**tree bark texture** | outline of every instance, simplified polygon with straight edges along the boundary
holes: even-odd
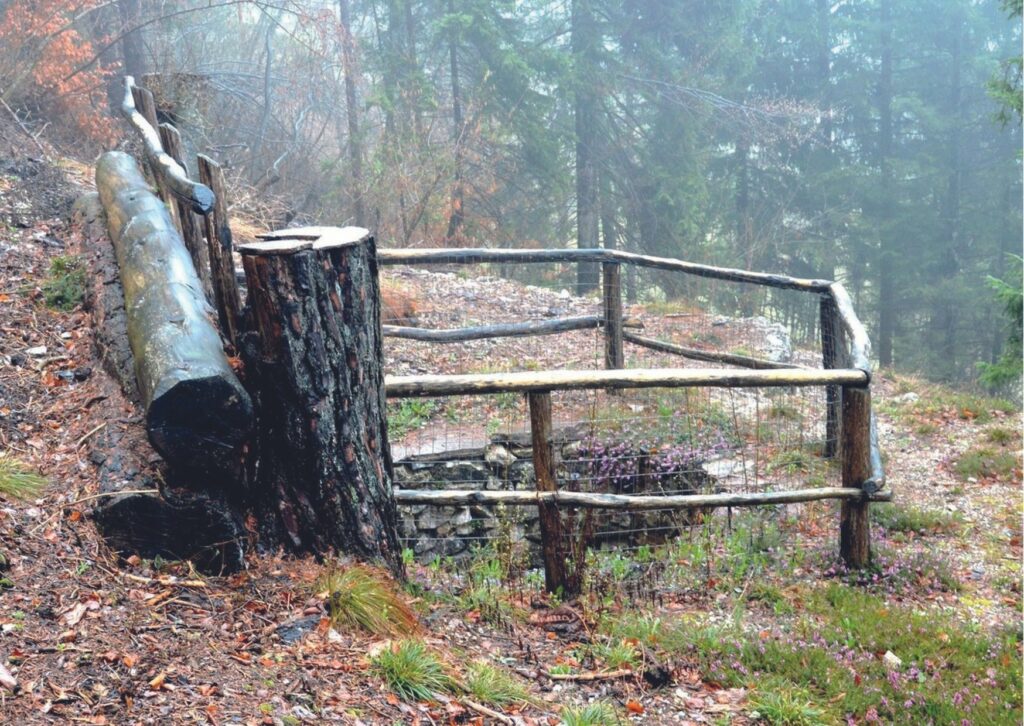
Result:
[[[246,335],[242,346],[248,372],[255,379],[260,420],[257,486],[263,539],[285,543],[292,550],[324,553],[332,549],[381,562],[398,576],[402,570],[396,527],[397,513],[392,491],[392,465],[386,431],[379,287],[374,241],[364,229],[328,230],[318,241],[289,239],[286,231],[276,240],[240,246],[248,287],[249,317],[254,333]],[[343,233],[331,242],[329,232]]]
[[[131,157],[120,152],[107,152],[97,162],[96,183],[104,207],[124,290],[127,335],[131,348],[141,401],[145,407],[147,431],[154,448],[172,465],[193,471],[231,473],[239,465],[241,448],[252,426],[252,403],[227,360],[191,260],[163,202],[152,193]]]

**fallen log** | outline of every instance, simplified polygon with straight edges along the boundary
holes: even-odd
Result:
[[[92,319],[94,351],[104,370],[93,372],[100,393],[84,414],[102,423],[84,442],[86,456],[98,469],[99,492],[87,498],[92,502],[89,513],[110,549],[123,556],[135,554],[145,558],[188,559],[202,572],[215,573],[238,570],[243,564],[243,544],[247,535],[240,521],[223,497],[195,492],[178,483],[178,478],[157,455],[137,422],[143,419],[134,372],[134,360],[128,343],[125,304],[114,251],[106,229],[106,219],[97,193],[81,196],[73,207],[72,224],[80,244],[80,252],[89,269],[86,304]],[[185,483],[196,485],[186,474]],[[126,409],[137,411],[126,416]]]
[[[202,471],[232,472],[239,461],[239,452],[252,427],[252,402],[226,359],[219,335],[211,322],[212,315],[190,257],[162,201],[150,191],[132,157],[120,152],[108,152],[98,159],[96,181],[119,266],[124,292],[126,325],[141,402],[145,408],[147,433],[155,449],[173,466]]]

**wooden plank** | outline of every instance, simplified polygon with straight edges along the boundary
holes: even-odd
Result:
[[[633,511],[750,506],[796,503],[832,499],[849,500],[861,498],[864,493],[860,488],[827,487],[791,491],[652,496],[648,495],[630,495],[561,491],[551,492],[471,490],[425,490],[395,489],[396,503],[403,505],[465,506],[475,504],[481,505],[532,506],[549,503],[569,507]]]
[[[791,363],[783,363],[747,356],[702,350],[683,346],[629,333],[624,333],[623,340],[644,347],[659,351],[678,355],[685,358],[707,362],[722,363],[753,369],[772,370],[814,370],[807,367]]]
[[[550,392],[529,393],[528,400],[530,416],[533,462],[537,494],[545,493],[556,494],[557,490],[554,453],[551,439],[552,427],[552,413]],[[548,592],[567,594],[569,583],[566,567],[565,536],[557,503],[541,501],[538,505],[543,560],[545,572],[545,587]]]
[[[864,493],[864,485],[872,475],[871,456],[871,395],[867,388],[843,387],[841,394],[842,402],[841,446],[843,487],[855,489]],[[840,514],[840,556],[850,568],[862,568],[871,563],[869,505],[864,497],[843,501]]]
[[[215,300],[211,276],[209,251],[201,229],[201,225],[193,211],[190,202],[173,195],[178,225],[185,245],[189,252],[196,270],[203,285],[204,292],[208,300]],[[169,124],[160,124],[159,129],[161,141],[166,152],[178,163],[184,167],[184,153],[180,134],[174,126]]]
[[[122,101],[121,112],[140,135],[148,162],[154,173],[173,194],[190,202],[193,210],[199,214],[206,214],[212,209],[214,202],[214,194],[206,185],[190,180],[182,167],[163,149],[159,134],[155,126],[155,113],[149,120],[137,109],[133,96],[134,80],[132,76],[125,76],[125,93]]]
[[[221,332],[237,349],[241,330],[241,303],[237,277],[235,273],[233,254],[233,242],[227,209],[226,187],[221,166],[208,157],[201,154],[197,157],[200,179],[215,193],[212,211],[204,217],[204,221],[214,296],[216,303]]]
[[[783,370],[738,371],[733,369],[707,369],[703,370],[665,368],[659,369],[556,371],[450,375],[386,376],[386,393],[391,398],[469,395],[491,393],[612,388],[743,387],[771,387],[833,385],[865,386],[869,380],[866,373],[856,369],[839,369],[830,371],[792,368]]]
[[[785,275],[756,272],[698,264],[676,259],[657,257],[607,249],[557,249],[535,250],[474,248],[453,249],[437,248],[424,249],[387,249],[378,251],[378,261],[383,265],[477,264],[492,263],[508,264],[541,263],[616,262],[638,266],[677,271],[697,276],[815,292],[828,292],[831,281],[794,278]]]
[[[621,265],[617,263],[604,262],[602,266],[603,298],[603,322],[605,342],[605,369],[621,369],[625,367],[623,342],[623,313],[621,279]]]

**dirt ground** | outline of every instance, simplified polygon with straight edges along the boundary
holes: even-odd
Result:
[[[88,457],[90,439],[109,427],[137,427],[139,412],[121,399],[111,409],[109,382],[92,357],[87,314],[80,309],[60,313],[43,305],[42,289],[52,258],[77,250],[66,220],[71,200],[89,184],[85,167],[55,158],[36,161],[15,140],[0,157],[0,449],[44,473],[50,485],[33,501],[0,500],[0,552],[7,562],[0,598],[0,720],[10,724],[50,723],[132,724],[459,723],[499,723],[454,697],[427,704],[408,704],[391,695],[370,668],[368,654],[381,647],[377,638],[330,628],[325,600],[315,586],[323,568],[315,562],[268,555],[252,556],[247,571],[228,577],[202,577],[185,563],[119,561],[106,550],[86,514],[98,490],[96,468]],[[955,514],[965,524],[955,533],[891,537],[882,531],[877,542],[893,557],[910,558],[920,551],[941,552],[963,586],[957,593],[925,586],[900,598],[922,608],[941,608],[987,632],[1020,622],[1021,495],[1019,467],[1010,477],[962,479],[953,463],[997,426],[1020,431],[1020,414],[994,412],[987,424],[955,408],[909,419],[908,379],[877,376],[873,390],[881,411],[881,437],[890,483],[899,501]],[[669,663],[670,682],[654,690],[640,676],[591,681],[553,680],[548,675],[578,633],[555,634],[529,619],[489,622],[439,598],[419,604],[425,638],[457,667],[469,654],[501,657],[536,693],[536,704],[506,712],[507,723],[558,724],[558,703],[604,698],[619,705],[625,718],[638,723],[749,723],[745,689],[723,688],[684,656]],[[730,603],[712,592],[661,593],[652,612],[667,620],[698,612],[715,616],[728,610]],[[834,538],[834,511],[821,506],[792,531],[791,547],[822,548]],[[438,587],[436,574],[415,566],[409,574],[425,590]],[[820,572],[781,573],[782,585],[820,580]],[[411,352],[394,353],[405,373],[418,368]],[[509,305],[518,287],[504,283],[499,288]],[[5,127],[4,135],[16,139],[18,130]]]

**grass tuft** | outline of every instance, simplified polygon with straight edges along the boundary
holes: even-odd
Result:
[[[467,694],[477,701],[494,706],[503,706],[530,702],[530,696],[527,688],[506,670],[482,661],[476,661],[468,665],[464,681],[464,687]]]
[[[622,722],[612,705],[601,700],[581,707],[565,706],[561,712],[561,726],[616,726]]]
[[[914,507],[902,507],[894,504],[882,503],[871,507],[870,512],[872,521],[890,532],[913,532],[919,534],[939,533],[944,534],[955,534],[962,524],[962,517],[938,510],[926,509]]]
[[[1020,467],[1020,457],[1017,451],[998,449],[986,446],[979,446],[971,449],[964,453],[957,461],[955,465],[955,470],[958,476],[965,480],[969,478],[982,479],[992,478],[1009,481],[1013,479],[1015,473]]]
[[[328,603],[332,625],[350,628],[361,628],[375,635],[384,636],[407,636],[418,630],[418,622],[414,613],[402,598],[388,576],[376,569],[363,565],[354,565],[341,569],[331,570],[321,578],[318,590],[328,592]]]
[[[773,726],[824,726],[835,723],[835,717],[813,703],[805,690],[777,683],[771,687],[760,687],[750,696],[749,703],[750,707],[758,712],[763,720]]]
[[[47,484],[46,478],[31,469],[26,465],[6,452],[2,452],[0,456],[0,494],[19,499],[28,499],[37,495]]]
[[[421,701],[434,700],[438,693],[450,692],[453,684],[440,661],[421,641],[406,640],[397,643],[372,658],[371,662],[374,672],[385,681],[390,689],[398,696],[409,701]]]

